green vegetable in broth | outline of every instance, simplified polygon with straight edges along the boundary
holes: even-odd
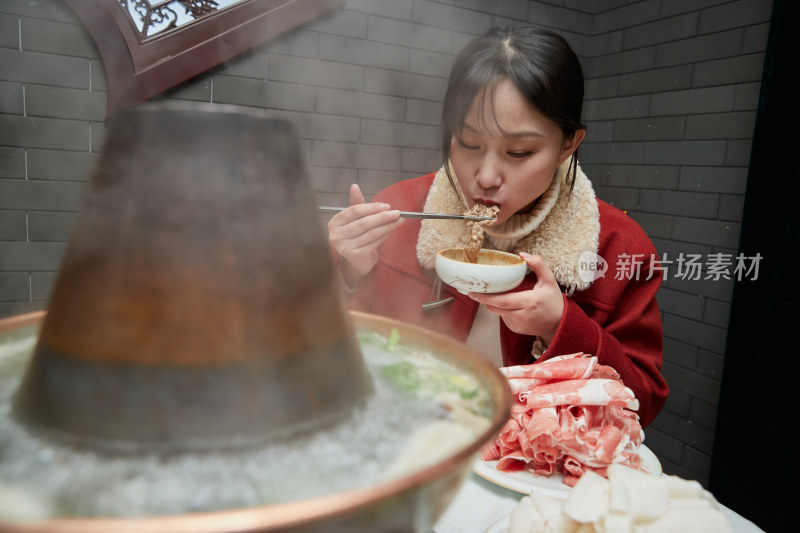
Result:
[[[463,399],[469,399],[474,398],[480,393],[476,383],[471,383],[460,374],[449,371],[447,369],[419,367],[409,362],[402,362],[382,367],[381,372],[383,376],[399,389],[415,393],[416,395],[435,394],[445,392],[457,393]]]
[[[397,330],[393,329],[388,338],[373,332],[358,335],[361,344],[371,344],[392,353],[395,359],[379,366],[379,375],[396,390],[410,397],[427,401],[434,400],[441,403],[449,410],[465,410],[476,414],[485,415],[490,412],[488,393],[482,390],[479,383],[471,376],[427,353],[401,344],[401,336]]]
[[[396,329],[392,329],[386,346],[387,350],[391,351],[395,349],[399,345],[400,341],[400,332]]]

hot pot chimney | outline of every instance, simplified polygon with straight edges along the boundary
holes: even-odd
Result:
[[[103,150],[63,261],[34,355],[13,403],[15,417],[76,444],[121,451],[198,450],[261,445],[344,418],[370,391],[371,385],[341,297],[297,137],[287,123],[205,104],[162,104],[121,111],[109,120]]]

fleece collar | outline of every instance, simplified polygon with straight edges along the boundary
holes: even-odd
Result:
[[[512,245],[512,252],[517,253],[522,251],[542,257],[549,267],[558,283],[570,294],[576,290],[584,290],[592,284],[591,276],[580,276],[579,263],[581,254],[588,252],[596,254],[598,250],[600,226],[598,205],[591,183],[579,167],[572,192],[565,183],[569,162],[569,158],[558,169],[554,179],[559,182],[547,190],[556,198],[547,198],[548,210],[544,216],[536,216],[538,225]],[[465,221],[452,220],[426,219],[422,221],[417,246],[417,255],[419,263],[424,269],[434,269],[436,251],[454,246],[466,246],[470,232]],[[461,190],[453,190],[443,166],[436,174],[426,200],[423,211],[432,212],[462,214],[466,209]]]

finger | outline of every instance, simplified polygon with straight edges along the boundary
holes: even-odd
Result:
[[[365,200],[364,196],[358,184],[354,184],[351,185],[349,193],[350,199],[350,205],[364,204]]]
[[[373,204],[362,204],[362,205],[348,207],[349,214],[343,217],[339,224],[339,234],[341,238],[350,239],[357,238],[363,235],[368,234],[378,228],[389,225],[397,224],[401,219],[399,211],[395,210],[381,210],[374,212]],[[361,211],[367,212],[362,216],[358,216]],[[347,220],[350,216],[355,217],[351,219]]]
[[[489,304],[484,304],[485,309],[492,314],[501,315],[507,314],[507,313],[511,311],[505,308],[499,307]]]
[[[404,222],[404,219],[398,217],[387,222],[369,226],[360,224],[362,220],[348,226],[342,232],[343,236],[347,234],[346,238],[349,249],[357,250],[367,248],[374,249],[378,247],[396,228]]]
[[[391,211],[391,205],[384,203],[371,202],[352,205],[335,214],[330,220],[333,225],[343,227],[358,221],[363,218]],[[394,215],[389,215],[383,221],[393,220],[397,217]],[[374,222],[366,224],[374,225]]]
[[[526,305],[528,296],[525,294],[530,291],[517,291],[498,294],[469,293],[469,296],[474,300],[484,305],[486,309],[498,314],[501,313],[524,308]]]
[[[535,275],[537,284],[541,283],[551,285],[558,285],[549,267],[542,257],[538,255],[532,255],[525,252],[520,252],[519,254],[526,262]]]
[[[487,311],[499,317],[511,331],[518,333],[522,333],[522,326],[525,322],[525,316],[522,309],[506,309],[497,307],[490,305],[486,305],[485,307]]]

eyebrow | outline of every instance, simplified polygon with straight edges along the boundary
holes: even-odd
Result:
[[[523,131],[511,132],[513,133],[502,132],[504,137],[511,138],[544,137],[544,135],[535,131],[531,131],[521,130]],[[479,133],[479,130],[468,123],[464,122],[462,129],[465,130],[476,133]]]

